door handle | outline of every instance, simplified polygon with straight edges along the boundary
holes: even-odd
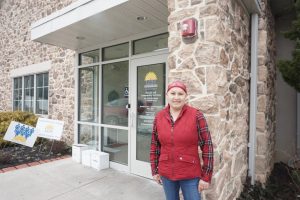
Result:
[[[131,113],[131,125],[129,126],[134,127],[134,119],[135,115],[133,111]]]

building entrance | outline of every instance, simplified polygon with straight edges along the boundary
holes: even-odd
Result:
[[[166,64],[168,54],[167,43],[168,34],[165,33],[101,48],[90,51],[79,53],[78,80],[78,94],[77,139],[74,140],[79,143],[88,144],[91,148],[109,153],[110,163],[110,167],[118,170],[125,171],[146,177],[151,177],[151,173],[149,159],[149,154],[151,139],[153,121],[156,113],[165,106]]]
[[[166,66],[167,54],[138,59],[131,60],[131,71],[130,75],[132,94],[131,102],[132,106],[131,113],[130,134],[131,136],[130,140],[131,158],[131,172],[138,175],[151,178],[151,172],[149,158],[149,153],[151,141],[152,129],[152,125],[154,120],[155,114],[165,106],[165,100]]]

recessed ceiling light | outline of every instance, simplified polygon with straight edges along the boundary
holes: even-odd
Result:
[[[84,40],[86,38],[82,36],[76,36],[76,39],[79,40]]]
[[[138,21],[142,21],[147,19],[147,17],[145,16],[138,16],[137,19]]]

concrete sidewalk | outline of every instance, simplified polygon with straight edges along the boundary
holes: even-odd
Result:
[[[163,188],[151,180],[110,169],[98,171],[83,166],[72,161],[71,158],[55,161],[32,167],[21,169],[0,174],[0,200],[149,200],[163,200],[164,198]]]

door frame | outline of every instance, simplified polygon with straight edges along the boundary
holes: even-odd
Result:
[[[129,139],[129,154],[128,161],[130,168],[130,172],[137,175],[148,178],[152,178],[151,171],[150,163],[145,162],[134,159],[136,158],[136,132],[137,126],[136,128],[137,120],[137,104],[136,100],[137,94],[137,70],[139,66],[141,66],[161,63],[165,63],[165,84],[166,86],[168,81],[167,79],[168,69],[167,60],[168,56],[168,52],[163,52],[161,54],[138,58],[132,59],[130,60],[129,69],[129,79],[130,97],[129,101],[131,106],[129,113]]]
[[[133,55],[132,50],[132,45],[133,41],[150,37],[161,34],[168,33],[167,27],[163,27],[149,32],[149,31],[123,38],[112,41],[107,42],[86,48],[76,51],[75,58],[75,74],[74,72],[75,80],[75,97],[74,128],[74,144],[77,144],[79,141],[79,126],[82,125],[93,126],[98,128],[97,135],[98,133],[98,149],[100,152],[102,147],[101,142],[101,127],[112,128],[117,128],[112,125],[101,124],[101,116],[102,110],[101,106],[102,100],[102,87],[101,83],[102,71],[102,65],[105,64],[121,61],[129,61],[129,76],[131,75],[131,61],[134,60],[144,59],[157,56],[164,55],[166,56],[165,63],[166,61],[166,67],[165,71],[167,77],[168,71],[167,62],[168,51],[168,47],[164,48],[155,50],[151,52],[147,52]],[[97,106],[98,109],[97,114],[98,119],[94,122],[79,121],[79,94],[80,96],[79,89],[80,85],[79,84],[80,79],[79,76],[79,70],[82,68],[91,67],[96,65],[99,69],[98,76],[99,80],[98,87],[98,98],[99,98]],[[101,60],[103,47],[104,48],[124,43],[129,42],[129,53],[128,57],[106,61]],[[131,172],[131,150],[132,152],[131,143],[131,131],[130,124],[126,127],[121,127],[121,129],[128,130],[128,164],[124,165],[110,160],[110,168],[129,173]],[[99,61],[87,64],[79,64],[79,58],[81,53],[89,52],[89,51],[99,50]],[[128,98],[130,103],[134,97],[131,93],[131,77],[129,77],[129,97]],[[131,118],[130,113],[132,109],[128,108],[128,121],[131,122]]]

